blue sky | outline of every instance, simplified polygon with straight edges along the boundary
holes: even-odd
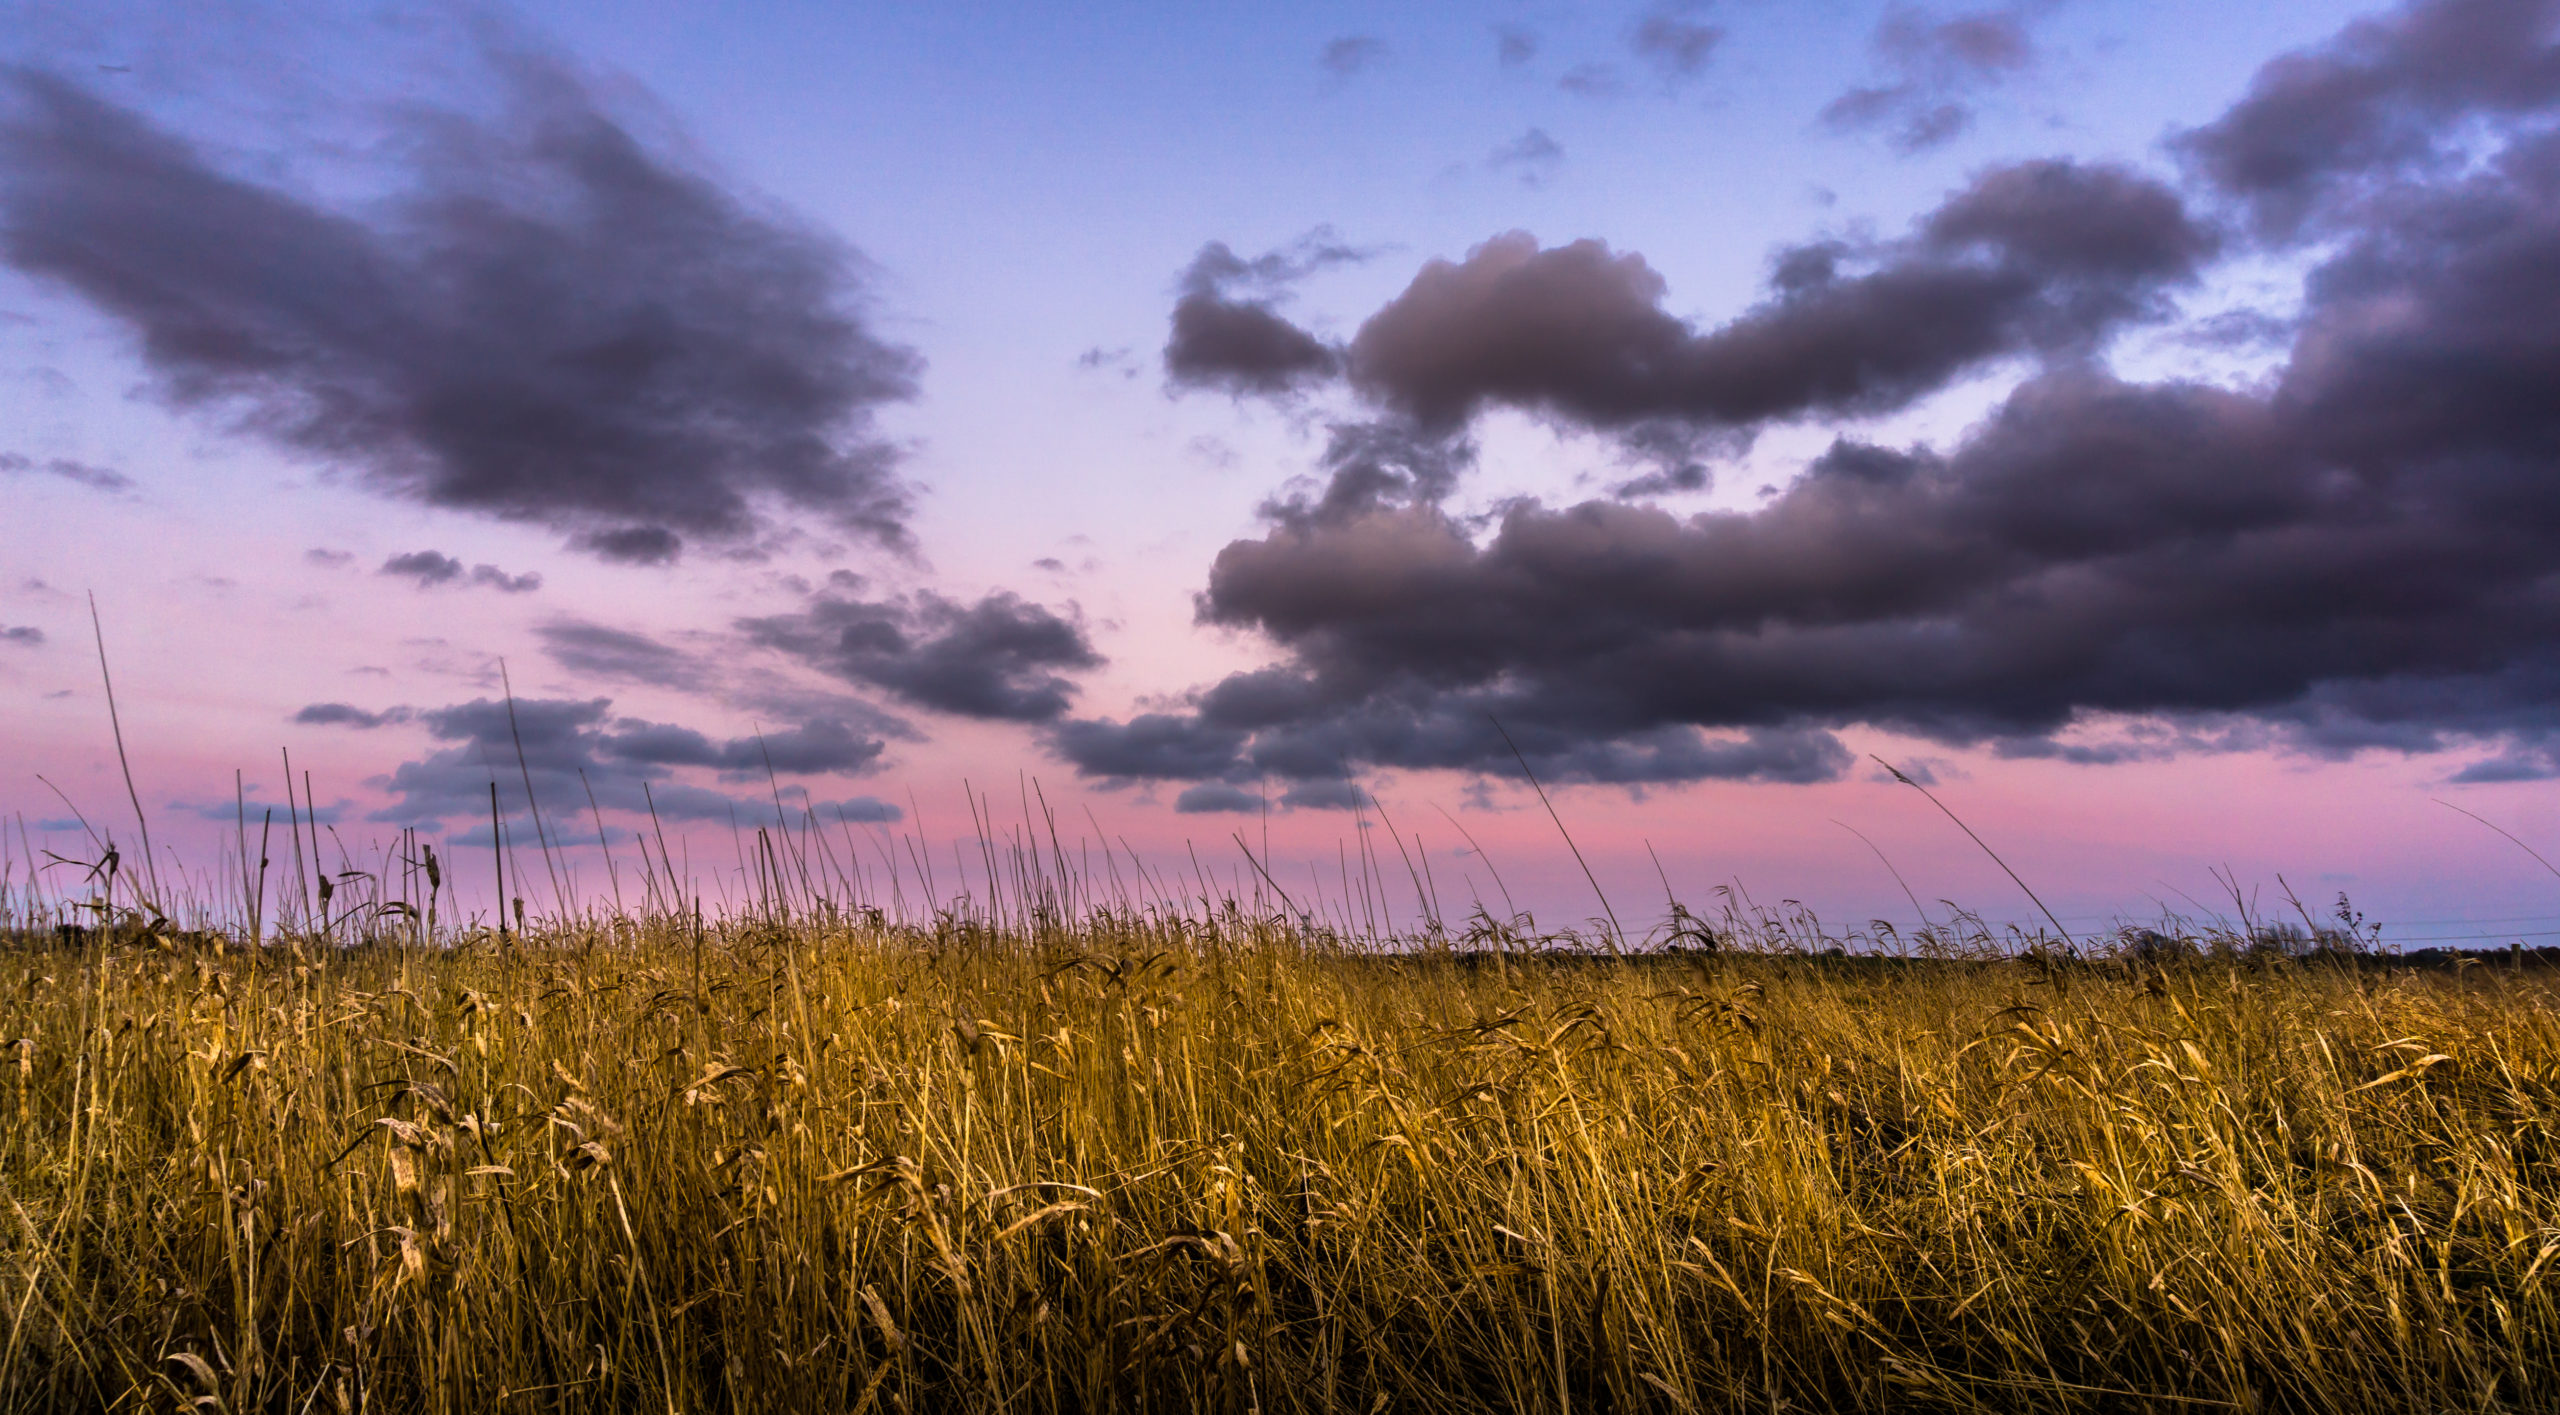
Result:
[[[2285,343],[2201,338],[2215,314],[2291,320],[2305,279],[2364,229],[2258,239],[2167,142],[2230,111],[2272,57],[2325,43],[2368,7],[2336,4],[1726,4],[1683,6],[1170,7],[547,5],[447,7],[8,5],[6,56],[180,140],[210,172],[367,224],[416,187],[436,112],[503,129],[509,55],[535,55],[666,169],[692,174],[765,227],[841,245],[848,317],[916,360],[912,395],[864,406],[845,436],[883,450],[914,494],[903,555],[783,505],[747,540],[646,567],[579,552],[580,516],[391,491],[365,456],[277,437],[268,395],[190,403],[100,283],[22,257],[0,271],[0,451],[24,465],[0,483],[0,622],[42,637],[0,657],[1,809],[57,819],[41,770],[97,817],[115,814],[81,594],[96,590],[150,791],[173,813],[227,796],[233,766],[260,773],[280,744],[319,766],[351,822],[403,810],[398,772],[467,737],[449,712],[492,691],[499,656],[520,698],[613,704],[586,732],[681,724],[708,744],[652,779],[719,792],[718,743],[820,717],[879,745],[808,775],[818,799],[920,803],[947,835],[961,779],[1002,783],[1021,771],[1110,813],[1149,850],[1222,839],[1243,817],[1173,811],[1180,795],[1245,778],[1114,778],[1059,746],[1058,722],[1183,716],[1228,673],[1315,663],[1267,617],[1202,622],[1221,550],[1273,535],[1272,497],[1320,486],[1329,429],[1375,416],[1384,384],[1313,385],[1277,399],[1181,387],[1166,371],[1167,318],[1200,251],[1344,253],[1268,289],[1268,309],[1341,350],[1426,267],[1518,230],[1550,249],[1592,237],[1660,276],[1659,311],[1703,331],[1763,307],[1777,252],[1824,240],[1884,261],[1956,193],[2033,158],[2134,173],[2222,233],[2173,303],[2107,333],[2094,364],[2114,377],[2260,391],[2283,381]],[[2157,701],[2239,703],[2213,720],[2110,710],[2098,728],[2180,741],[2114,765],[2072,764],[2010,729],[1928,727],[1884,707],[1673,717],[1672,728],[1835,733],[1840,760],[1809,774],[1574,779],[1572,743],[1557,739],[1554,772],[1622,890],[1650,888],[1646,841],[1669,842],[1683,872],[1859,915],[1907,912],[1842,817],[1995,916],[2023,901],[1909,792],[1852,763],[1871,750],[1934,765],[1935,781],[1999,828],[2078,914],[2142,911],[2221,864],[2423,918],[2529,916],[2544,887],[2508,846],[2427,801],[2446,791],[2521,831],[2560,827],[2537,768],[2463,773],[2481,761],[2539,761],[2539,729],[2448,712],[2433,735],[2313,749],[2286,735],[2315,699],[2177,689]],[[1758,515],[1836,441],[1953,450],[2060,356],[2040,345],[1965,364],[1915,396],[1711,432],[1709,484],[1651,498],[1675,517]],[[961,632],[937,609],[1001,603],[1072,626],[1076,640],[1008,686],[1053,676],[1072,708],[955,709],[906,667],[852,666],[744,628],[804,613],[829,636],[878,606],[912,639]],[[1606,502],[1650,463],[1626,428],[1499,398],[1468,415],[1474,463],[1434,513],[1490,545],[1504,507]],[[1458,812],[1553,912],[1585,908],[1533,802],[1497,761],[1448,770],[1387,746],[1344,767],[1408,818]],[[608,678],[561,650],[563,624],[644,636],[688,666]],[[2442,108],[2445,135],[2524,143],[2544,110],[2495,95]],[[1286,848],[1321,859],[1355,823],[1310,795],[1279,822]],[[1969,67],[1908,39],[1976,21],[2004,45]],[[391,557],[432,549],[456,563],[449,579],[383,573]],[[1962,129],[1930,143],[1896,138],[1932,109],[1962,110]],[[371,730],[293,718],[322,702],[385,718]],[[473,178],[539,206],[538,173]],[[1859,88],[1875,91],[1873,122],[1826,120]],[[146,254],[185,276],[182,242]],[[2449,175],[2391,178],[2441,196]],[[2382,682],[2332,665],[2322,684]]]

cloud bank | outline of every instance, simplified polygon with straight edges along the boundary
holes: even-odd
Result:
[[[2041,160],[1986,169],[1889,244],[1783,251],[1766,302],[1723,325],[1698,327],[1665,310],[1663,282],[1637,253],[1507,235],[1424,269],[1345,346],[1340,384],[1381,416],[1336,430],[1320,488],[1272,501],[1265,532],[1220,551],[1197,605],[1202,623],[1258,633],[1280,661],[1197,689],[1179,709],[1058,724],[1052,748],[1090,778],[1196,782],[1195,809],[1235,808],[1258,777],[1315,787],[1380,767],[1515,773],[1514,744],[1544,777],[1595,782],[1830,779],[1851,763],[1838,731],[1868,725],[2018,755],[2104,760],[2213,746],[2277,745],[2323,753],[2495,744],[2477,780],[2560,772],[2560,324],[2560,130],[2560,4],[2422,0],[2266,65],[2238,105],[2173,143],[2194,178],[2185,189],[2121,166]],[[1509,502],[1480,522],[1443,505],[1472,458],[1464,434],[1484,409],[1507,406],[1607,436],[1750,430],[1780,420],[1889,411],[2007,357],[2029,371],[1989,416],[1945,450],[1840,439],[1759,510],[1680,516],[1650,504]],[[2173,317],[2171,299],[2229,247],[2210,212],[2236,211],[2263,242],[2306,239],[2304,303],[2275,372],[2247,388],[2120,378],[2098,356],[2115,330]],[[2094,747],[2057,736],[2106,721],[2137,723],[2128,742]]]

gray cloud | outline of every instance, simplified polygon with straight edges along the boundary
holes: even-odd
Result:
[[[1710,490],[1713,485],[1713,476],[1703,463],[1692,460],[1642,474],[1611,486],[1610,495],[1629,500],[1672,495],[1694,494]]]
[[[583,621],[557,620],[536,627],[536,634],[555,663],[583,676],[623,682],[650,684],[687,691],[701,691],[712,686],[716,676],[710,664],[647,635]]]
[[[433,549],[392,555],[378,568],[377,573],[416,580],[421,588],[452,583],[465,577],[465,566],[458,560]]]
[[[467,568],[458,560],[433,549],[392,555],[375,573],[411,580],[421,589],[457,584],[490,588],[509,594],[527,593],[541,588],[542,576],[533,572],[511,575],[492,565],[482,563]]]
[[[901,599],[875,601],[858,598],[859,580],[841,572],[804,607],[791,613],[742,619],[736,626],[750,641],[841,679],[878,688],[914,705],[970,718],[1027,722],[1048,722],[1064,715],[1077,688],[1067,674],[1102,665],[1079,622],[1000,590],[968,605],[927,591]]]
[[[404,724],[414,719],[415,713],[407,707],[397,706],[379,711],[367,711],[342,702],[324,702],[307,705],[296,712],[290,720],[297,725],[340,726],[361,730],[371,730],[390,725]]]
[[[232,827],[244,814],[249,817],[252,830],[256,829],[256,818],[272,812],[272,805],[259,799],[256,784],[246,787],[245,797],[200,802],[172,801],[170,807],[198,819]],[[352,817],[352,803],[341,801],[315,808],[304,802],[290,808],[304,825],[330,826],[343,823]]]
[[[1636,57],[1653,70],[1666,84],[1677,88],[1700,74],[1726,35],[1721,27],[1693,18],[1694,5],[1664,5],[1641,17],[1629,37],[1629,47]]]
[[[877,824],[894,823],[904,818],[904,810],[898,806],[875,797],[864,796],[824,804],[819,807],[820,818],[833,816],[847,822],[858,824],[872,823]]]
[[[887,739],[920,740],[922,736],[909,722],[862,699],[831,691],[810,690],[748,659],[756,641],[736,632],[699,636],[699,646],[682,648],[645,633],[563,617],[535,626],[535,632],[552,661],[583,681],[632,684],[705,696],[755,720],[801,724],[766,731],[763,751],[806,764],[796,769],[819,769],[810,753],[819,753],[853,767],[877,763]],[[762,754],[751,754],[752,738],[693,748],[683,763],[737,770],[751,759],[761,771]]]
[[[1422,428],[1452,434],[1488,405],[1510,406],[1622,437],[1631,449],[1676,470],[1702,437],[1745,436],[1763,424],[1814,416],[1882,413],[1903,406],[1996,359],[2018,356],[2081,358],[2123,325],[2169,314],[2169,292],[2192,283],[2219,243],[2170,187],[2120,165],[2038,159],[1985,170],[1891,243],[1815,242],[1782,250],[1773,263],[1770,297],[1732,321],[1702,331],[1663,308],[1668,285],[1641,256],[1588,238],[1550,249],[1516,230],[1481,244],[1460,261],[1431,260],[1339,350],[1278,315],[1270,301],[1229,294],[1246,270],[1277,270],[1262,280],[1295,278],[1280,252],[1246,263],[1219,244],[1203,249],[1176,307],[1166,366],[1174,386],[1287,397],[1339,374],[1368,401]]]
[[[128,478],[112,470],[65,458],[50,458],[39,461],[18,453],[0,453],[0,476],[47,475],[98,491],[114,494],[132,490],[135,484]]]
[[[2380,181],[2442,170],[2463,160],[2469,139],[2463,120],[2546,114],[2560,93],[2560,0],[2411,0],[2384,14],[2355,21],[2324,43],[2281,57],[2260,69],[2245,97],[2217,120],[2181,135],[2174,144],[2205,180],[2247,204],[2263,232],[2282,237],[2313,216]]]
[[[825,720],[716,743],[695,729],[637,719],[621,719],[597,739],[600,753],[613,760],[657,766],[708,767],[733,777],[761,775],[769,764],[774,771],[794,773],[838,773],[868,771],[885,748],[881,740],[864,737],[843,721]]]
[[[1247,260],[1219,241],[1205,245],[1181,277],[1163,357],[1168,380],[1174,387],[1276,397],[1329,378],[1339,371],[1339,352],[1277,312],[1292,285],[1327,266],[1358,261],[1366,256],[1320,229],[1290,245]]]
[[[542,577],[537,573],[531,572],[509,575],[490,565],[483,564],[472,567],[470,584],[491,588],[511,594],[532,592],[542,585]]]
[[[672,563],[680,556],[682,539],[667,527],[643,525],[587,532],[574,537],[572,544],[606,561],[637,565],[660,565]]]
[[[1428,664],[1354,685],[1293,666],[1232,676],[1196,695],[1189,712],[1142,714],[1125,722],[1086,719],[1063,722],[1049,735],[1050,748],[1084,775],[1112,784],[1146,780],[1179,780],[1237,788],[1266,776],[1286,786],[1275,805],[1348,807],[1351,773],[1367,768],[1446,769],[1517,777],[1514,742],[1544,780],[1629,785],[1716,779],[1802,783],[1836,778],[1853,758],[1828,730],[1771,726],[1708,734],[1685,724],[1643,724],[1619,708],[1515,686],[1441,684]],[[1205,789],[1179,809],[1228,809],[1235,797]]]
[[[0,643],[29,648],[39,647],[46,642],[46,636],[41,629],[31,626],[0,626]]]
[[[1266,808],[1267,800],[1262,794],[1221,782],[1208,782],[1190,786],[1179,793],[1175,801],[1175,811],[1180,814],[1235,813],[1254,813]]]
[[[1361,327],[1348,348],[1350,381],[1374,400],[1432,426],[1458,426],[1485,404],[1508,404],[1600,429],[1671,419],[1705,427],[1736,428],[1817,413],[1874,413],[1902,405],[1999,356],[2084,350],[2119,324],[2162,314],[2164,291],[2192,280],[2214,245],[2169,188],[2122,167],[2047,160],[1991,169],[1922,219],[1907,238],[1867,253],[1823,243],[1782,253],[1771,299],[1728,324],[1701,332],[1661,308],[1667,285],[1642,257],[1591,239],[1546,249],[1517,231],[1484,243],[1459,262],[1434,260]],[[1872,268],[1846,270],[1863,255]]]
[[[1388,47],[1383,39],[1373,35],[1360,34],[1335,37],[1324,43],[1318,53],[1318,64],[1328,73],[1338,78],[1348,78],[1373,68],[1387,57]]]
[[[2257,310],[2234,308],[2192,321],[2178,333],[2179,341],[2191,347],[2232,351],[2280,348],[2289,345],[2297,330],[2292,320]]]
[[[1438,433],[1392,417],[1368,422],[1333,424],[1318,464],[1325,475],[1320,487],[1298,484],[1260,506],[1262,516],[1287,525],[1338,524],[1384,506],[1435,504],[1447,498],[1475,463],[1476,446],[1463,436]]]
[[[1285,809],[1325,809],[1348,810],[1357,808],[1367,800],[1367,793],[1356,783],[1346,780],[1305,780],[1292,783],[1275,804]]]
[[[158,393],[406,499],[606,537],[591,543],[608,554],[636,529],[733,541],[755,532],[769,506],[814,516],[887,544],[904,545],[907,502],[889,448],[870,434],[873,410],[911,393],[920,361],[866,325],[861,259],[834,240],[740,198],[633,137],[560,64],[517,53],[492,57],[508,103],[495,115],[411,112],[386,150],[403,155],[403,197],[363,217],[219,170],[197,149],[67,78],[24,68],[0,76],[0,257],[73,290],[135,331]]]
[[[1602,782],[1829,779],[1850,764],[1836,731],[1866,724],[2020,756],[2098,763],[2267,745],[2326,755],[2489,746],[2463,780],[2560,775],[2560,375],[2559,95],[2527,117],[2482,105],[2466,163],[2343,156],[2322,170],[2371,199],[2325,206],[2299,310],[2249,336],[2280,343],[2282,364],[2248,388],[2124,380],[2077,356],[2053,358],[1949,448],[1898,448],[1843,438],[1755,511],[1676,516],[1654,505],[1509,501],[1486,523],[1457,516],[1413,470],[1328,449],[1333,478],[1268,506],[1269,529],[1220,552],[1198,603],[1202,623],[1261,635],[1281,660],[1198,689],[1180,710],[1056,726],[1051,748],[1100,781],[1345,783],[1366,767],[1512,770],[1497,718],[1544,777]],[[1526,243],[1426,271],[1391,309],[1420,309],[1411,331],[1375,318],[1350,345],[1351,370],[1425,447],[1496,402],[1608,429],[1678,414],[1685,424],[1884,405],[1997,350],[2080,349],[2210,260],[2214,242],[2168,189],[2118,169],[2031,162],[1987,172],[1930,214],[1866,276],[1841,274],[1837,248],[1799,247],[1778,264],[1773,302],[1727,328],[1698,334],[1659,311],[1660,282],[1633,256]],[[2402,76],[2419,60],[2374,48],[2449,32],[2477,10],[2443,2],[2408,10],[2267,68],[2235,115],[2308,85],[2350,53],[2365,72]],[[1890,303],[1874,282],[1980,280],[1933,329],[1870,316]],[[1698,381],[1706,349],[1760,349],[1774,386]],[[1847,382],[1804,375],[1766,329],[1818,332],[1819,366],[1862,370]]]
[[[1881,131],[1895,149],[1907,155],[1937,147],[1966,131],[1973,119],[1969,96],[2031,67],[2037,57],[2024,10],[2016,8],[1992,9],[1939,18],[1919,9],[1898,6],[1885,13],[1872,40],[1876,59],[1889,77],[1879,83],[1851,88],[1825,106],[1820,119],[1836,131]]]
[[[1624,91],[1624,82],[1615,67],[1606,63],[1584,62],[1567,70],[1557,81],[1558,88],[1582,98],[1605,99],[1617,97]]]
[[[1508,173],[1519,178],[1524,184],[1535,187],[1550,179],[1566,158],[1563,147],[1541,128],[1532,127],[1518,137],[1495,148],[1487,157],[1487,165],[1495,171]]]
[[[1120,722],[1075,719],[1059,723],[1051,737],[1059,752],[1087,775],[1120,782],[1157,779],[1197,780],[1223,778],[1242,770],[1240,753],[1249,740],[1250,730],[1213,723],[1196,714],[1148,713]]]
[[[613,716],[609,698],[584,699],[518,699],[513,704],[483,699],[417,714],[433,739],[445,745],[373,782],[395,799],[372,818],[400,822],[487,820],[489,783],[498,782],[503,809],[512,816],[521,808],[526,774],[545,810],[573,810],[591,788],[604,808],[628,811],[655,810],[669,820],[770,818],[771,795],[735,797],[671,778],[672,766],[705,767],[735,780],[763,777],[770,753],[772,771],[787,774],[837,774],[867,770],[882,748],[835,723],[814,722],[764,736],[714,741],[691,729]],[[896,808],[864,797],[841,805],[854,820],[897,819]]]
[[[1519,25],[1503,24],[1494,26],[1493,32],[1497,62],[1503,68],[1514,68],[1527,64],[1536,57],[1540,46],[1538,36],[1532,31]]]

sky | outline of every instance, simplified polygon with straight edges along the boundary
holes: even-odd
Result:
[[[1104,850],[1215,894],[1275,886],[1409,929],[1427,912],[1650,923],[1737,896],[1849,927],[1980,917],[2091,933],[2164,915],[2329,918],[2343,894],[2394,942],[2559,940],[2560,729],[2560,1],[1810,3],[1078,6],[0,3],[0,800],[11,875],[151,830],[155,865],[222,898],[239,844],[307,773],[334,853],[369,868],[404,830],[440,844],[467,907],[486,908],[491,783],[514,850],[555,834],[583,899],[636,875],[657,840],[713,899],[744,897],[742,830],[816,818],[872,885],[931,857],[939,894],[985,889],[970,802],[1004,834],[1051,810],[1066,855]]]

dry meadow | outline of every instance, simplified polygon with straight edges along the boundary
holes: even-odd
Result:
[[[1951,947],[1836,955],[1776,930],[1745,937],[1682,917],[1675,946],[1628,956],[1494,927],[1386,951],[1278,911],[1092,907],[910,924],[825,905],[703,923],[672,910],[422,938],[418,920],[376,907],[374,930],[286,931],[264,943],[147,920],[17,937],[0,961],[1,1402],[14,1409],[1095,1411],[2466,1410],[2560,1406],[2548,1373],[2560,1344],[2560,1027],[2541,968],[2445,966],[2158,939],[2002,958]]]

